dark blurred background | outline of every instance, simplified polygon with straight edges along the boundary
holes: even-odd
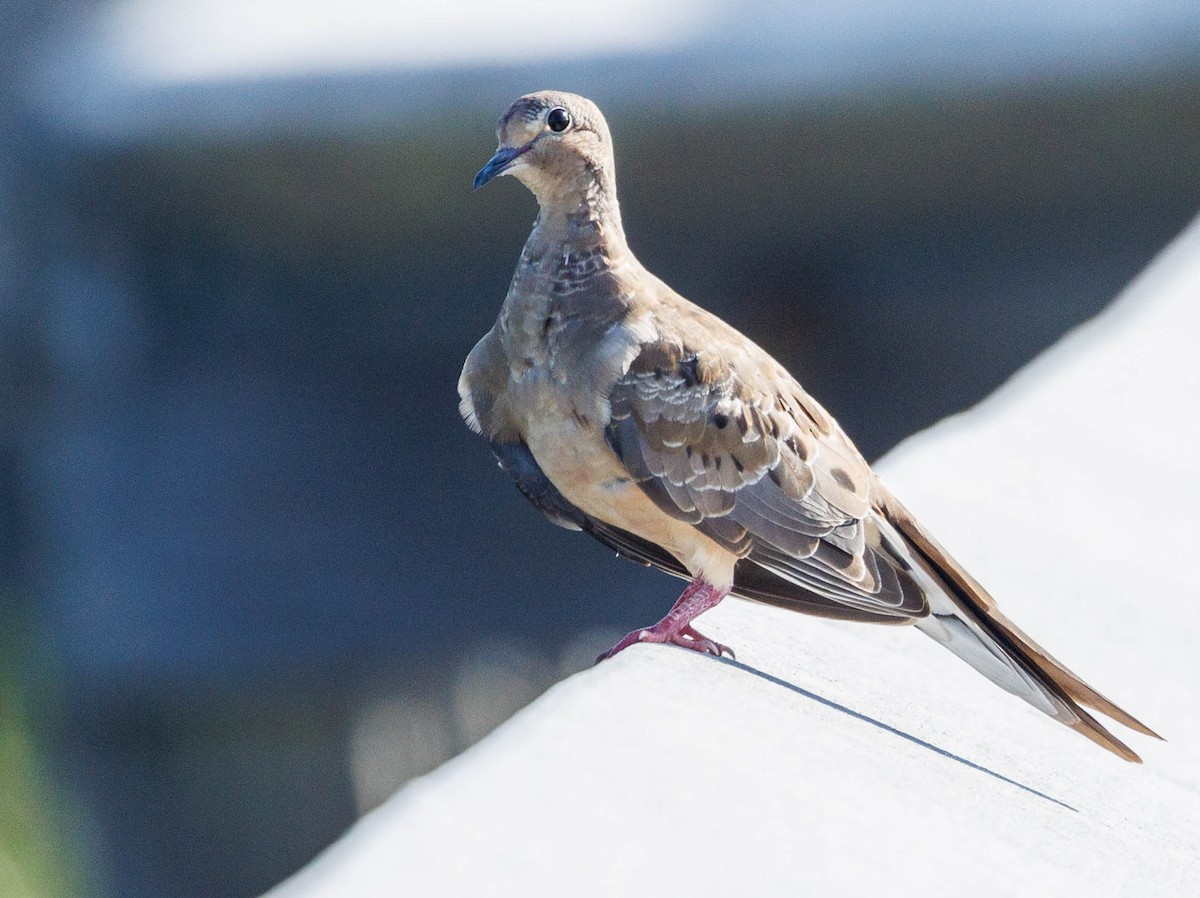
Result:
[[[458,752],[624,631],[665,611],[679,585],[540,520],[458,419],[455,384],[463,357],[494,320],[536,206],[511,179],[473,195],[470,178],[494,150],[493,121],[516,95],[551,85],[591,95],[607,113],[614,133],[627,234],[643,262],[686,295],[725,317],[777,354],[844,424],[868,456],[982,397],[1066,330],[1100,310],[1200,207],[1200,6],[1192,2],[984,3],[955,11],[920,2],[615,4],[604,18],[543,0],[515,7],[450,1],[433,8],[352,0],[134,0],[106,3],[0,3],[0,827],[0,894],[7,896],[252,896],[290,874],[401,783]]]

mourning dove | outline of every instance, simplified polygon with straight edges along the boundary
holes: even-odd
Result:
[[[691,581],[660,622],[625,635],[601,660],[639,642],[668,643],[715,655],[732,652],[695,630],[693,620],[729,594],[833,619],[914,625],[1003,688],[1129,761],[1141,759],[1080,706],[1085,705],[1149,736],[1155,733],[1084,683],[1001,614],[994,600],[887,490],[837,423],[771,355],[729,325],[682,297],[640,264],[626,244],[617,199],[609,126],[593,102],[569,93],[545,91],[518,98],[498,121],[498,150],[474,179],[476,189],[499,175],[513,175],[535,194],[540,209],[496,323],[470,352],[458,384],[462,415],[471,428],[487,438],[500,465],[534,505],[561,526],[585,531],[618,553]]]

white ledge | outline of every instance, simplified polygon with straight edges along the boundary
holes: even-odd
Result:
[[[1200,600],[1195,561],[1200,541],[1200,223],[1194,223],[1104,314],[1066,337],[983,404],[904,443],[880,467],[894,490],[999,599],[1009,616],[1085,679],[1171,740],[1164,744],[1118,729],[1147,763],[1128,765],[1005,693],[914,630],[832,623],[732,599],[704,617],[702,630],[739,651],[736,664],[670,648],[639,646],[559,684],[470,751],[405,788],[272,894],[273,898],[331,898],[396,895],[668,895],[693,889],[735,895],[1195,895],[1200,878]]]

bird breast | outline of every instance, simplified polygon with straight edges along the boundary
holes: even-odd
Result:
[[[652,501],[632,477],[603,437],[609,413],[606,395],[591,388],[581,391],[580,384],[595,383],[594,372],[578,372],[574,389],[564,390],[553,366],[526,366],[522,360],[511,369],[506,408],[521,410],[518,430],[543,472],[567,500],[589,516],[667,548],[694,575],[703,575],[717,586],[731,585],[736,557],[690,525],[667,514]]]

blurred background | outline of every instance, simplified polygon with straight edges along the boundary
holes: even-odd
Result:
[[[12,0],[0,4],[0,888],[2,896],[253,896],[287,876],[398,787],[464,748],[628,629],[658,617],[679,586],[541,520],[458,419],[455,385],[462,359],[495,318],[536,206],[511,178],[473,195],[469,182],[494,149],[494,121],[516,95],[550,86],[587,94],[606,110],[615,138],[626,231],[641,260],[683,293],[723,316],[773,351],[838,417],[868,456],[982,397],[1066,330],[1100,310],[1200,208],[1200,5],[1191,0],[1019,0],[954,5],[902,0],[616,3],[588,7],[552,0],[418,4],[364,0]]]

